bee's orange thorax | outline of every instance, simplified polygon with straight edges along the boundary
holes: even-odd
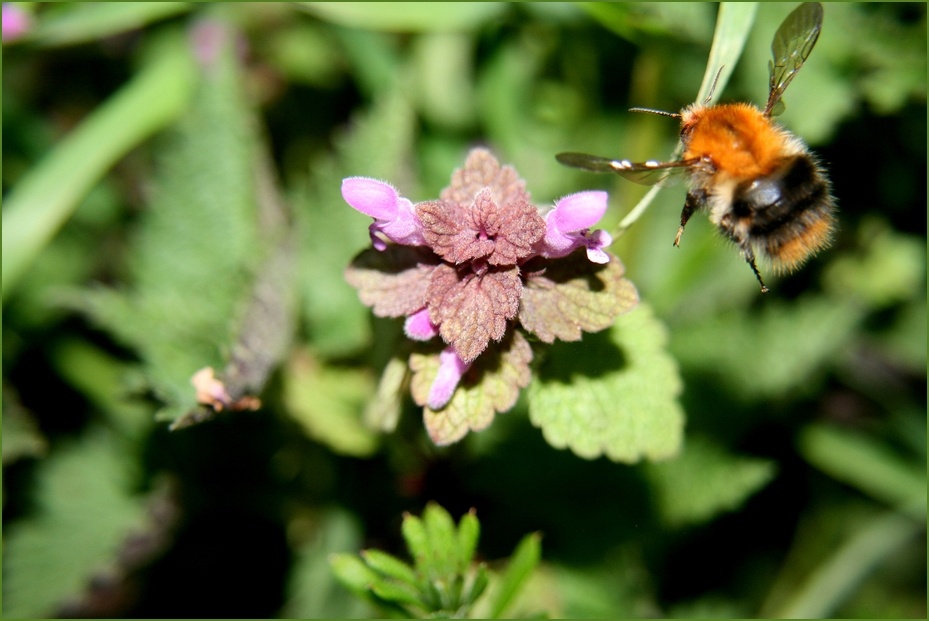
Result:
[[[709,107],[695,106],[682,111],[682,132],[685,137],[685,158],[710,158],[717,170],[733,178],[742,179],[767,175],[775,169],[783,156],[786,138],[783,132],[756,108],[748,104],[737,103],[716,105]]]

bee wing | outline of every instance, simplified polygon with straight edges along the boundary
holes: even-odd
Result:
[[[773,61],[769,61],[770,82],[769,87],[769,97],[764,112],[765,116],[771,116],[775,107],[780,101],[787,87],[804,63],[816,43],[822,27],[823,13],[822,5],[817,2],[806,2],[797,7],[784,21],[776,31],[772,44]]]
[[[626,160],[619,160],[579,153],[558,153],[555,158],[561,163],[567,166],[584,169],[596,172],[610,172],[615,173],[631,181],[644,185],[671,185],[680,179],[683,173],[700,160],[698,158],[665,162],[651,161],[637,163]]]

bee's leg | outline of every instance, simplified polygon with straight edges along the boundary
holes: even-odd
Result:
[[[680,226],[674,241],[674,246],[678,247],[686,225],[695,210],[701,207],[706,201],[706,191],[692,191],[687,194],[683,208],[681,213]]]
[[[746,261],[749,264],[761,286],[762,293],[767,293],[769,290],[763,281],[762,277],[756,265],[755,256],[751,244],[746,241],[740,244]]]

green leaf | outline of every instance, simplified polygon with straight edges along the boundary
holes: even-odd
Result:
[[[389,618],[411,618],[415,616],[401,603],[409,603],[426,610],[430,609],[421,599],[418,594],[413,593],[402,585],[386,581],[355,554],[339,553],[329,555],[329,564],[337,580],[359,597],[377,607],[380,613]]]
[[[528,278],[520,299],[519,320],[522,326],[544,342],[551,343],[557,339],[564,341],[577,341],[581,339],[583,332],[596,332],[609,327],[617,316],[630,310],[638,303],[638,294],[632,282],[624,278],[624,267],[618,258],[614,257],[605,265],[595,264],[588,260],[584,252],[578,251],[565,258],[544,263],[544,273]],[[534,268],[531,263],[524,266],[523,270],[530,271]]]
[[[142,28],[155,21],[189,11],[191,7],[187,2],[103,2],[99,3],[77,3],[69,4],[43,14],[37,22],[36,28],[29,35],[30,40],[36,44],[46,46],[54,46],[67,45],[96,40],[116,35],[127,30]]]
[[[361,552],[362,557],[368,566],[386,577],[401,581],[412,587],[418,586],[418,580],[415,571],[407,564],[394,556],[382,551],[374,549],[369,549]]]
[[[430,552],[427,558],[429,562],[418,569],[427,576],[446,580],[455,575],[458,565],[458,541],[454,522],[448,512],[437,503],[429,503],[424,511],[423,518],[429,540]]]
[[[364,411],[363,418],[365,424],[371,428],[388,433],[395,429],[399,420],[405,395],[405,387],[409,378],[409,373],[406,356],[397,355],[389,359],[382,372],[374,397],[368,401]]]
[[[378,436],[364,425],[362,418],[363,409],[374,389],[372,379],[368,373],[354,369],[325,366],[315,360],[304,350],[292,355],[284,371],[284,400],[289,414],[304,430],[308,436],[327,445],[337,453],[359,457],[368,456],[374,453],[378,445]]]
[[[130,494],[135,472],[126,459],[126,447],[116,438],[100,429],[94,429],[79,440],[58,448],[38,466],[35,495],[38,507],[35,515],[28,515],[4,528],[3,581],[3,617],[47,618],[55,615],[56,609],[66,598],[81,594],[95,575],[116,567],[117,553],[127,537],[143,528],[146,516],[143,502]]]
[[[491,607],[490,618],[501,618],[506,609],[513,601],[529,577],[538,565],[541,559],[541,535],[537,532],[524,537],[517,546],[509,562]]]
[[[459,522],[457,538],[458,540],[458,553],[457,551],[458,564],[457,571],[462,574],[467,570],[472,562],[477,546],[480,534],[480,523],[473,509],[462,516]]]
[[[48,448],[48,442],[39,429],[32,414],[22,406],[12,389],[4,386],[2,396],[3,411],[2,422],[2,462],[4,466],[20,459],[28,457],[41,457],[47,454]]]
[[[128,437],[139,438],[151,428],[151,407],[141,400],[132,398],[132,381],[140,372],[138,365],[121,361],[99,348],[83,340],[70,339],[57,343],[53,351],[53,363],[60,376],[81,393],[105,416],[110,424]]]
[[[119,290],[105,289],[88,292],[77,300],[95,319],[140,353],[154,392],[166,404],[159,417],[174,420],[198,407],[191,380],[196,372],[208,366],[222,371],[230,359],[230,394],[239,389],[238,382],[255,382],[282,348],[287,325],[285,308],[287,269],[270,270],[281,279],[267,278],[267,268],[283,257],[269,249],[281,250],[280,230],[259,230],[259,219],[280,222],[283,215],[273,213],[275,202],[253,119],[241,91],[239,71],[234,58],[231,32],[227,30],[214,64],[203,68],[191,110],[186,114],[161,153],[157,191],[132,240],[129,260],[131,283]],[[282,305],[272,309],[271,297]],[[278,352],[263,352],[265,345]],[[237,357],[246,364],[235,364]],[[206,295],[210,303],[201,303]]]
[[[886,503],[892,507],[916,511],[918,518],[925,519],[926,509],[926,471],[923,463],[906,463],[896,454],[865,435],[820,424],[813,424],[803,430],[799,439],[799,448],[804,457],[812,464],[838,480],[855,487],[876,499]]]
[[[379,574],[354,554],[346,553],[334,553],[329,556],[329,563],[337,579],[350,590],[365,596],[371,585],[380,579]]]
[[[712,13],[708,8],[697,3],[619,3],[585,2],[579,4],[605,27],[625,38],[635,41],[643,38],[643,34],[678,38],[689,41],[704,41],[708,39],[712,22]]]
[[[431,545],[428,532],[422,519],[406,512],[403,517],[403,521],[401,527],[401,532],[414,561],[415,567],[419,571],[431,562]]]
[[[701,86],[694,101],[702,104],[711,94],[710,89],[714,89],[708,103],[713,103],[718,100],[739,60],[758,8],[756,2],[720,2],[715,32],[705,72]]]
[[[653,489],[658,510],[663,520],[670,526],[680,526],[705,522],[720,513],[737,509],[745,500],[772,480],[776,472],[776,465],[768,460],[732,455],[710,440],[691,436],[687,441],[681,455],[675,459],[664,463],[647,465],[646,473]]]
[[[569,448],[579,456],[590,459],[603,455],[614,461],[632,463],[644,458],[655,460],[672,457],[679,451],[683,432],[684,414],[677,400],[682,387],[677,366],[665,349],[667,338],[666,330],[647,305],[641,303],[635,310],[619,317],[610,331],[585,336],[582,342],[574,344],[557,343],[552,346],[529,390],[529,412],[531,423],[541,428],[546,441],[557,448]]]
[[[485,565],[482,562],[477,568],[473,575],[469,577],[463,588],[461,598],[461,606],[471,607],[485,591],[489,583],[489,574]]]
[[[847,296],[852,293],[860,297],[870,305],[882,307],[910,299],[926,279],[926,247],[924,239],[896,232],[883,220],[871,218],[862,222],[857,233],[861,249],[859,253],[841,255],[828,265],[823,280],[824,286],[832,295]]]
[[[410,356],[410,368],[413,373],[411,381],[411,391],[415,402],[424,406],[424,421],[431,439],[438,445],[446,445],[458,441],[470,431],[480,431],[490,425],[496,414],[509,410],[517,401],[520,388],[527,386],[531,379],[529,364],[532,358],[532,351],[528,342],[519,331],[514,330],[499,343],[493,343],[475,361],[463,377],[448,405],[437,411],[425,406],[432,384],[437,376],[439,368],[439,353],[415,353]]]
[[[82,199],[113,165],[141,142],[176,118],[188,102],[194,78],[190,59],[176,43],[159,48],[150,63],[132,80],[96,110],[35,167],[19,180],[4,199],[2,241],[2,294],[4,301],[36,257],[79,205]]]
[[[473,78],[476,40],[457,29],[456,31],[425,34],[412,39],[412,60],[416,69],[413,73],[418,102],[424,117],[433,123],[453,129],[465,129],[476,121],[476,104]]]
[[[338,139],[336,157],[328,156],[312,163],[309,191],[297,199],[299,205],[295,210],[301,242],[299,281],[303,312],[314,348],[325,356],[345,355],[362,347],[371,337],[369,310],[359,303],[357,292],[344,280],[343,271],[355,255],[371,244],[367,229],[372,220],[351,208],[341,196],[341,179],[351,176],[363,176],[387,180],[399,188],[401,194],[415,200],[407,192],[408,185],[402,171],[407,170],[414,131],[413,112],[399,84],[390,91],[381,94],[365,117],[353,120],[351,133]]]
[[[355,2],[349,3],[305,2],[298,5],[322,18],[346,26],[371,30],[406,32],[423,32],[453,30],[470,30],[501,15],[506,9],[506,3],[451,3],[443,5],[437,5],[412,2]]]
[[[757,313],[750,315],[741,310],[718,314],[700,323],[680,326],[675,331],[671,348],[683,367],[697,370],[700,374],[716,377],[736,395],[746,400],[775,398],[789,395],[795,398],[799,391],[811,391],[827,364],[850,338],[862,317],[862,309],[848,299],[839,304],[831,297],[807,295],[781,304],[772,300]]]
[[[413,588],[408,585],[380,580],[377,580],[370,585],[372,593],[380,599],[390,603],[401,605],[410,605],[422,607],[423,603],[418,592]]]

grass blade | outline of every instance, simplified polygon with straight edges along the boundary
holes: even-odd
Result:
[[[2,297],[5,301],[31,263],[73,213],[87,193],[114,164],[145,139],[169,123],[180,114],[189,98],[194,80],[193,66],[186,51],[186,46],[169,45],[130,82],[92,113],[89,117],[13,187],[6,198],[3,212],[2,253]]]

